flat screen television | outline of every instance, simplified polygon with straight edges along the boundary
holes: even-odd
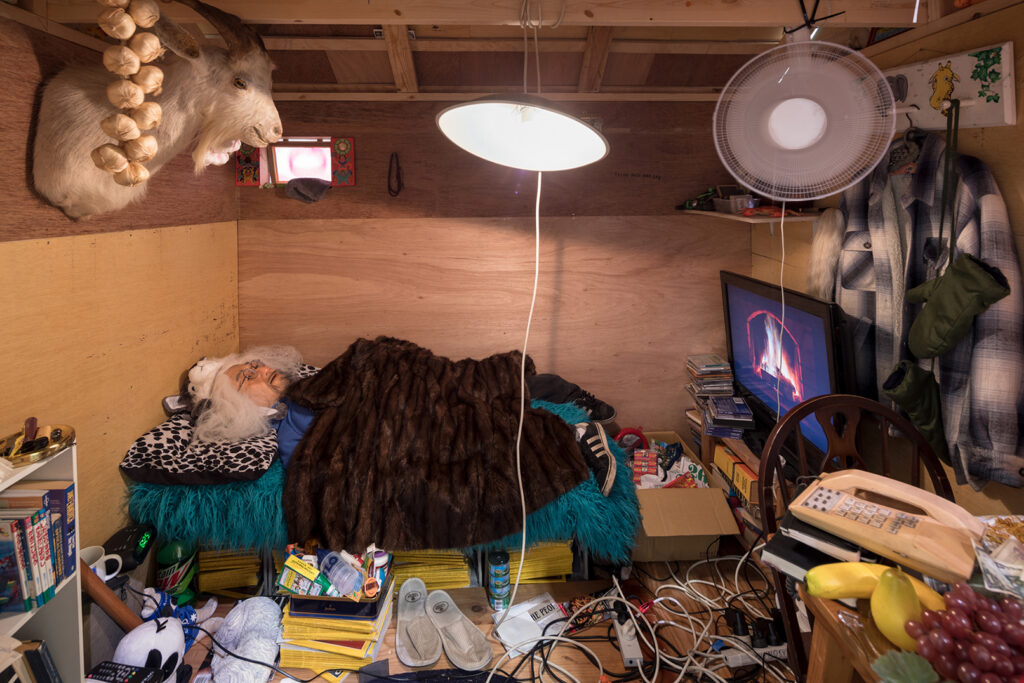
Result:
[[[749,402],[754,413],[758,432],[754,437],[762,441],[779,417],[804,400],[820,395],[851,392],[854,378],[842,310],[838,305],[787,289],[783,294],[780,286],[722,270],[721,278],[728,356],[733,372],[737,393]],[[828,449],[825,433],[813,417],[808,417],[801,424],[803,435],[810,444],[823,453]]]

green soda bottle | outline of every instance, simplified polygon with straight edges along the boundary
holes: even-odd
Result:
[[[157,553],[157,574],[156,581],[158,589],[168,594],[180,607],[192,602],[197,597],[198,563],[197,549],[186,542],[174,540],[168,542],[160,547]]]

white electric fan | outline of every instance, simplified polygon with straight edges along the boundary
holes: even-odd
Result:
[[[880,70],[862,55],[840,45],[825,42],[801,41],[774,48],[751,59],[734,74],[720,95],[713,120],[714,139],[719,158],[738,182],[758,194],[779,201],[801,201],[817,199],[840,192],[869,174],[886,153],[895,131],[895,109],[892,91]]]

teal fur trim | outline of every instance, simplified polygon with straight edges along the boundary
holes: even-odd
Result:
[[[129,515],[135,523],[149,523],[156,527],[159,538],[181,540],[208,547],[232,549],[283,549],[288,541],[281,501],[285,475],[281,461],[277,459],[264,475],[255,481],[196,486],[132,483],[129,492]],[[526,536],[530,544],[573,539],[596,560],[616,564],[628,564],[640,521],[639,505],[625,454],[609,436],[609,445],[618,463],[616,477],[609,497],[602,496],[593,475],[559,498],[527,516]],[[574,404],[557,404],[534,400],[530,406],[556,414],[570,425],[588,421],[586,412]],[[515,533],[491,543],[465,550],[483,550],[521,547],[521,534]]]
[[[563,541],[571,537],[596,560],[619,565],[628,565],[641,519],[637,495],[625,454],[609,435],[609,446],[617,461],[615,481],[608,497],[603,496],[593,475],[573,489],[552,502],[528,515],[526,522],[526,537],[529,544],[551,541]],[[584,409],[572,403],[557,404],[533,399],[531,407],[545,410],[558,416],[571,425],[590,421]],[[493,542],[468,549],[475,551],[516,548],[522,546],[522,536],[518,532]]]
[[[161,540],[179,540],[217,549],[283,549],[288,541],[281,499],[286,471],[278,458],[259,479],[248,482],[232,482],[214,485],[165,485],[133,482],[129,492],[129,514],[133,522],[153,524]]]

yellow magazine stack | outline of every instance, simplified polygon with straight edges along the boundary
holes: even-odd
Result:
[[[256,586],[258,582],[258,575],[260,567],[260,560],[255,553],[214,550],[199,550],[199,563],[198,584],[200,592],[216,592],[224,589]]]
[[[522,576],[519,581],[520,584],[538,583],[546,583],[554,581],[566,581],[573,573],[573,556],[571,541],[562,542],[542,543],[531,547],[527,547],[525,560],[522,569]],[[516,549],[508,549],[510,581],[515,582],[520,560],[520,550]]]
[[[398,590],[405,580],[412,577],[418,577],[423,580],[428,590],[459,588],[471,585],[471,574],[469,560],[462,552],[455,550],[422,550],[424,551],[394,552],[392,560],[392,573]]]
[[[285,606],[282,619],[282,638],[280,654],[280,667],[285,668],[302,668],[317,672],[334,669],[358,669],[375,661],[391,618],[396,581],[389,581],[388,589],[375,618],[343,618],[324,616],[298,615],[292,610],[290,604]],[[344,678],[344,672],[338,671],[333,675],[324,675],[329,680],[337,682]]]

